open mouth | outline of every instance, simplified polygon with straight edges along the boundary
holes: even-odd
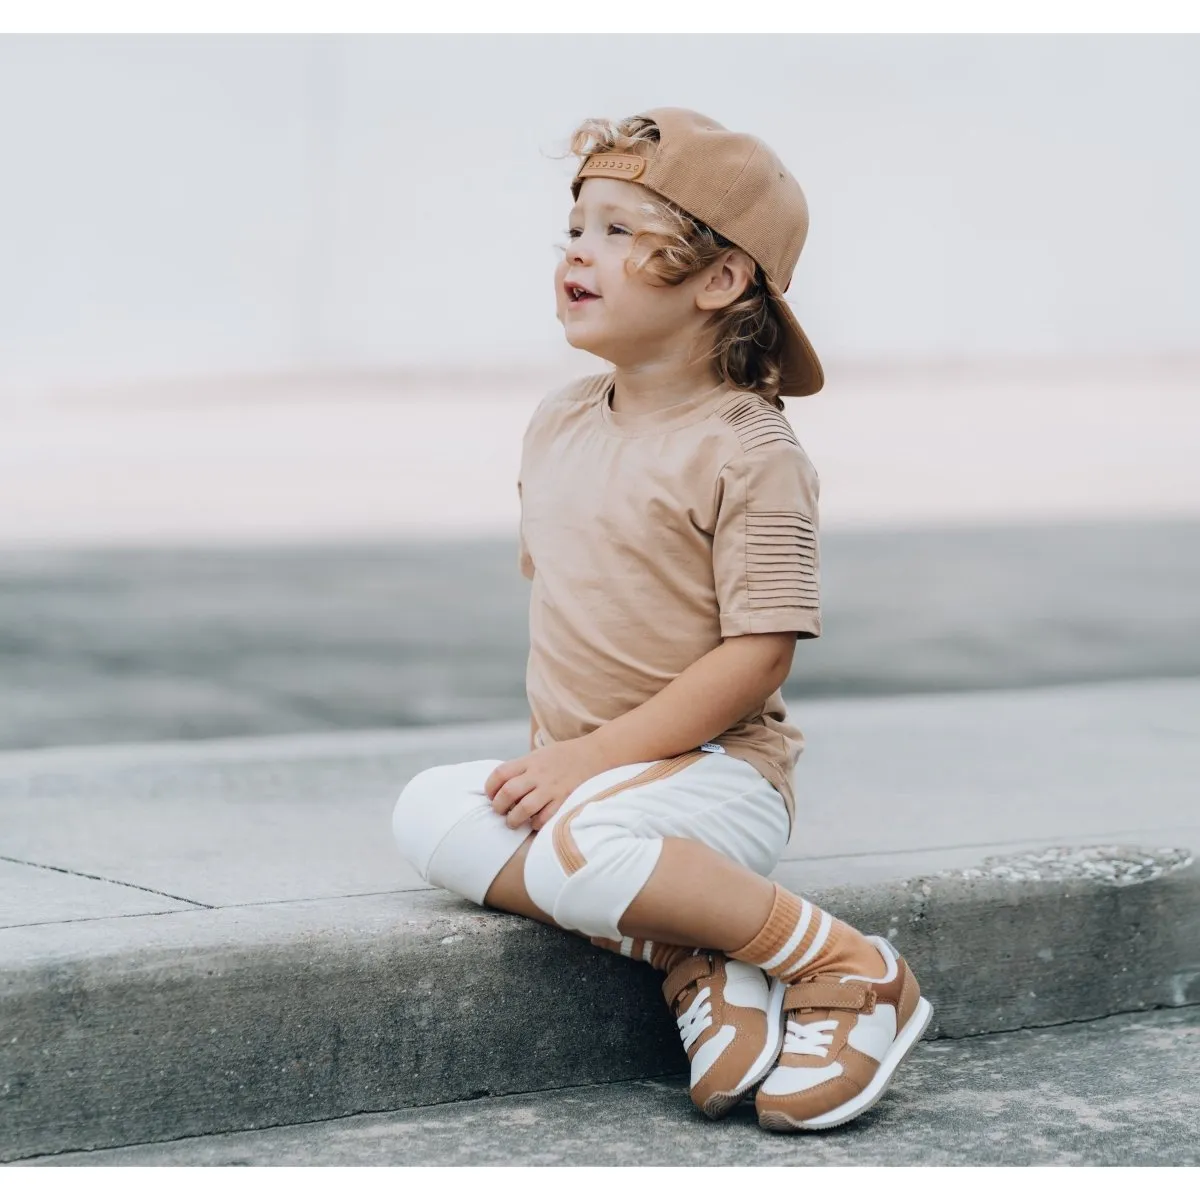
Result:
[[[572,284],[566,284],[565,289],[569,302],[576,303],[598,298],[598,294],[591,292],[580,286]]]

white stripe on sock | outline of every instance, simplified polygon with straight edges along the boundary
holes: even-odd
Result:
[[[648,940],[644,942],[642,958],[645,963],[652,963],[652,958],[654,943]]]
[[[784,963],[802,940],[807,930],[811,920],[812,906],[807,900],[802,900],[801,910],[796,928],[791,937],[780,952],[764,963],[758,964],[762,970],[768,971]]]
[[[629,937],[622,937],[620,945],[620,952],[623,956],[632,957],[633,938]]]
[[[789,977],[794,977],[796,973],[814,958],[827,941],[832,922],[832,917],[828,912],[824,912],[816,935],[812,943],[806,952],[788,972]]]

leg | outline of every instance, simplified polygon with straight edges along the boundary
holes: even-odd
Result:
[[[664,838],[656,869],[623,914],[619,926],[623,935],[701,945],[729,952],[748,943],[767,921],[774,899],[774,887],[768,880],[699,841],[670,837]]]
[[[538,908],[529,897],[524,882],[525,863],[532,843],[537,834],[531,833],[511,859],[507,862],[493,881],[484,898],[484,904],[488,907],[527,917],[558,927],[551,917]]]
[[[602,939],[640,939],[714,948],[790,982],[802,971],[872,974],[884,969],[881,954],[861,933],[763,877],[778,859],[788,834],[783,801],[749,764],[730,758],[696,752],[650,766],[636,764],[605,773],[586,785],[590,792],[556,814],[527,852],[525,887],[534,904],[562,926]]]
[[[524,878],[526,861],[533,842],[538,835],[533,832],[500,872],[485,896],[484,904],[489,907],[534,919],[557,928],[563,928],[547,914],[537,907],[529,897]],[[620,955],[649,963],[660,971],[667,972],[693,952],[689,947],[671,944],[665,939],[640,939],[628,938],[614,939],[591,937],[592,944]]]
[[[617,769],[589,782],[590,796],[550,822],[527,852],[526,891],[554,919],[632,957],[646,959],[667,972],[662,992],[674,1015],[690,1066],[689,1092],[694,1103],[711,1119],[724,1115],[772,1068],[782,1040],[782,984],[770,982],[756,966],[730,961],[720,951],[695,954],[679,950],[679,931],[692,930],[697,945],[716,948],[719,924],[746,894],[754,921],[755,898],[739,887],[746,879],[767,891],[763,912],[770,911],[771,884],[698,838],[729,847],[761,871],[773,866],[788,839],[788,819],[782,798],[748,763],[700,754]],[[651,908],[643,897],[673,886],[676,858],[687,886]],[[735,944],[747,919],[743,913],[726,936]],[[630,923],[629,912],[637,914],[639,899],[648,912],[641,924]],[[694,884],[696,871],[706,872],[702,887]]]
[[[502,760],[480,760],[430,768],[417,774],[406,785],[396,803],[392,819],[393,835],[402,854],[425,880],[481,905],[494,882],[516,855],[524,853],[529,831],[509,830],[503,818],[492,811],[483,786],[489,774]]]
[[[500,760],[483,760],[431,768],[416,775],[403,790],[393,813],[393,834],[403,854],[426,880],[482,905],[564,928],[530,899],[524,880],[526,859],[538,834],[509,828],[503,817],[493,812],[482,786]],[[657,946],[653,958],[647,950],[644,958],[665,971],[690,950]],[[592,939],[595,944],[620,953],[629,951],[621,940]]]
[[[927,1025],[933,1012],[906,963],[883,938],[869,938],[812,903],[764,879],[754,848],[754,827],[770,806],[751,787],[741,797],[728,791],[740,783],[735,768],[681,756],[683,766],[627,776],[624,796],[600,785],[593,802],[555,819],[555,837],[534,842],[526,858],[526,889],[539,905],[566,926],[594,936],[693,942],[726,951],[734,962],[719,955],[679,962],[664,985],[692,1064],[692,1099],[710,1115],[719,1115],[761,1079],[756,1105],[761,1125],[776,1130],[828,1128],[851,1120],[876,1102]],[[731,1030],[730,1048],[749,1041],[753,1055],[735,1061],[715,1031]],[[774,977],[768,1002],[762,987],[763,971]],[[754,1027],[754,1039],[742,1039],[741,1030]]]
[[[706,846],[682,839],[665,839],[656,870],[622,916],[621,927],[625,935],[687,941],[695,939],[791,982],[803,972],[879,975],[886,968],[881,953],[861,932]]]

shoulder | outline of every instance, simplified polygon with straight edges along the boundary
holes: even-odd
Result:
[[[732,465],[762,467],[778,466],[796,471],[816,481],[817,473],[786,415],[775,403],[756,393],[740,392],[730,397],[713,415],[712,420],[721,440],[725,463]]]
[[[539,401],[529,421],[526,431],[526,440],[539,433],[544,433],[557,426],[562,419],[588,408],[602,396],[612,381],[612,372],[607,372],[579,377],[546,392]]]
[[[544,394],[535,410],[534,416],[562,411],[567,411],[588,405],[594,402],[601,396],[612,381],[612,372],[579,377],[556,387]]]

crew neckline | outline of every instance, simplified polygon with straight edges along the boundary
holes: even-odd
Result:
[[[722,381],[682,402],[663,408],[635,414],[614,411],[610,406],[615,380],[615,372],[611,371],[597,376],[593,396],[600,423],[607,434],[619,437],[636,437],[674,430],[704,419],[717,409],[721,403],[738,394],[738,390]]]

